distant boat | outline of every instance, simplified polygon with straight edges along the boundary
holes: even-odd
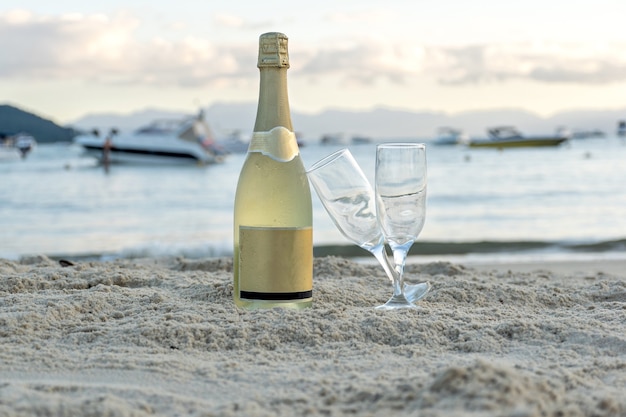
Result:
[[[358,135],[356,135],[351,138],[352,145],[353,144],[357,145],[362,144],[368,144],[372,142],[372,140],[370,137],[366,136]]]
[[[295,133],[297,142],[299,148],[306,146],[306,142],[303,139],[303,135],[301,132],[297,131],[293,133]]]
[[[617,136],[626,136],[626,121],[624,120],[622,120],[618,122]]]
[[[90,133],[77,136],[74,142],[82,146],[87,154],[102,160],[105,154],[105,146],[109,145],[109,163],[149,164],[210,164],[220,162],[222,158],[215,146],[214,138],[202,112],[198,116],[181,119],[159,119],[128,134],[119,134],[114,128],[107,137],[101,136],[97,130]]]
[[[325,134],[321,137],[320,142],[323,145],[346,145],[346,140],[344,134],[340,133],[335,133],[337,134]]]
[[[0,161],[8,161],[12,160],[25,159],[29,153],[31,153],[36,147],[37,143],[34,137],[26,133],[17,133],[19,134],[12,135],[0,134]]]
[[[603,138],[606,136],[604,132],[598,129],[594,129],[592,130],[574,130],[571,135],[572,140],[573,139],[580,139],[599,138]]]
[[[441,127],[438,129],[438,133],[433,143],[436,145],[454,145],[468,142],[470,138],[466,133],[461,130],[449,127]]]
[[[488,138],[482,139],[472,139],[466,144],[470,147],[479,148],[496,148],[500,149],[514,147],[536,147],[557,146],[569,139],[570,134],[564,131],[558,131],[555,135],[535,136],[523,136],[516,128],[509,126],[501,126],[488,129]]]

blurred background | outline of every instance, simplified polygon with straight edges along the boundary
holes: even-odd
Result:
[[[258,86],[257,51],[259,34],[270,31],[284,32],[289,38],[289,91],[294,127],[298,131],[303,159],[307,165],[340,147],[350,147],[368,174],[372,174],[375,144],[388,140],[428,142],[429,174],[428,218],[414,256],[453,259],[480,256],[624,257],[626,153],[626,31],[620,30],[626,10],[624,1],[528,1],[521,3],[447,1],[431,2],[319,1],[307,6],[291,2],[109,1],[104,4],[74,1],[21,1],[18,5],[0,4],[0,134],[3,141],[0,157],[0,257],[14,258],[39,253],[62,256],[147,256],[181,254],[188,256],[229,256],[232,252],[232,200],[247,141],[254,122]],[[124,164],[103,169],[97,153],[88,155],[77,139],[97,128],[101,139],[113,128],[125,135],[158,119],[197,115],[201,110],[210,129],[210,141],[221,154],[218,161],[200,166]],[[515,126],[523,137],[553,138],[562,135],[567,139],[553,146],[475,148],[471,141],[488,138],[488,129],[498,126]],[[315,199],[315,243],[330,253],[348,254],[347,246]],[[451,127],[459,133],[451,140],[442,127]],[[32,144],[25,153],[16,147],[19,142]]]

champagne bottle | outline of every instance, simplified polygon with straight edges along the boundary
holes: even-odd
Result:
[[[284,34],[272,32],[261,35],[259,41],[258,67],[260,72],[260,86],[256,119],[246,158],[241,170],[236,192],[234,210],[234,300],[236,305],[247,308],[261,308],[278,307],[302,308],[312,305],[312,272],[313,268],[311,192],[292,124],[287,91],[287,71],[289,64],[287,45],[288,39]]]

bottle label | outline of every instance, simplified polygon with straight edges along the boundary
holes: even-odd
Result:
[[[239,247],[240,251],[239,260],[239,290],[241,299],[284,301],[310,299],[312,295],[312,276],[313,264],[312,241],[312,227],[294,228],[279,228],[240,226],[239,231]]]
[[[295,133],[282,126],[279,126],[272,129],[268,132],[254,132],[247,152],[258,152],[275,160],[281,162],[289,162],[299,154],[299,150]]]

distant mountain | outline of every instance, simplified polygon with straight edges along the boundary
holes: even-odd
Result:
[[[626,120],[626,108],[623,109],[595,111],[590,111],[578,110],[562,112],[555,115],[550,119],[557,125],[566,126],[573,130],[580,129],[589,129],[597,128],[603,131],[608,135],[615,135],[617,130],[619,120]]]
[[[84,131],[89,131],[95,128],[105,131],[112,128],[116,128],[121,131],[135,130],[137,127],[145,125],[156,119],[175,119],[187,116],[187,113],[163,109],[157,109],[150,108],[128,114],[116,113],[105,113],[89,114],[82,117],[71,124],[74,129]]]
[[[191,114],[185,112],[162,109],[149,108],[128,114],[114,113],[99,113],[86,115],[71,123],[72,127],[81,130],[91,130],[95,128],[104,131],[115,128],[121,131],[130,131],[147,124],[156,119],[180,118]],[[242,104],[230,103],[221,105],[214,105],[204,110],[208,122],[217,134],[225,134],[237,130],[245,132],[252,130],[256,111],[256,103],[248,103]]]
[[[581,110],[561,112],[545,118],[531,112],[519,109],[499,109],[463,112],[454,114],[427,111],[417,112],[379,107],[368,111],[352,111],[333,109],[314,114],[300,112],[292,107],[292,120],[295,129],[301,132],[306,140],[319,140],[323,134],[342,132],[349,136],[353,135],[368,136],[376,139],[413,138],[428,139],[434,137],[441,126],[448,126],[462,129],[474,137],[485,136],[487,128],[504,125],[513,125],[526,134],[540,134],[553,133],[560,127],[566,127],[573,131],[599,129],[609,135],[615,135],[618,121],[626,118],[626,108],[613,110]],[[239,130],[249,133],[253,128],[256,112],[256,103],[217,103],[205,108],[207,119],[217,132]]]
[[[292,108],[292,117],[294,128],[301,133],[305,141],[318,141],[323,134],[340,133],[347,135],[369,136],[374,139],[399,139],[406,138],[426,140],[434,137],[439,127],[446,126],[462,129],[474,137],[485,136],[487,128],[502,125],[517,126],[524,134],[539,134],[552,133],[559,127],[566,127],[573,131],[580,130],[602,130],[608,135],[615,135],[618,121],[626,119],[626,108],[614,110],[581,110],[562,112],[546,118],[521,109],[497,109],[450,114],[442,112],[416,112],[385,108],[377,108],[367,111],[351,111],[332,109],[313,114],[300,112]],[[103,131],[114,127],[122,131],[133,130],[158,118],[178,118],[189,114],[179,111],[150,108],[128,114],[110,113],[89,114],[75,121],[69,127],[60,127],[52,122],[13,107],[5,105],[0,107],[0,132],[7,131],[11,132],[26,131],[34,135],[39,142],[70,140],[76,131],[97,128]],[[255,122],[256,102],[244,103],[216,103],[204,109],[207,120],[218,137],[234,131],[251,132]]]
[[[295,129],[303,134],[304,140],[318,140],[322,135],[330,133],[340,133],[385,139],[394,138],[433,138],[439,127],[446,126],[461,128],[471,135],[480,136],[485,134],[486,128],[498,125],[515,125],[525,133],[543,133],[555,131],[558,126],[564,124],[568,126],[580,119],[564,116],[556,123],[553,118],[545,119],[524,110],[504,109],[460,113],[452,115],[442,112],[419,112],[382,108],[377,108],[367,111],[351,111],[332,109],[313,114],[302,113],[292,108],[292,120]],[[207,120],[218,135],[237,130],[249,133],[253,128],[256,112],[256,103],[215,103],[205,109]],[[75,121],[72,125],[79,129],[108,129],[115,127],[121,130],[133,129],[158,117],[180,117],[183,113],[164,110],[148,109],[128,114],[92,114]],[[615,116],[600,117],[593,112],[584,112],[587,116],[588,126],[580,126],[587,128],[601,128],[615,130],[616,119],[603,125],[595,124],[594,119],[600,119],[604,122]]]
[[[11,135],[22,132],[32,135],[38,143],[66,141],[70,142],[75,135],[74,129],[59,126],[51,121],[20,109],[9,105],[0,105],[0,134],[7,135]]]
[[[305,137],[319,137],[324,134],[331,133],[344,133],[349,136],[365,136],[375,138],[406,138],[429,137],[434,134],[438,126],[447,125],[449,116],[444,113],[432,112],[414,112],[377,108],[372,110],[361,112],[338,110],[327,110],[317,114],[309,115],[293,112],[293,121],[295,129],[303,132]]]

